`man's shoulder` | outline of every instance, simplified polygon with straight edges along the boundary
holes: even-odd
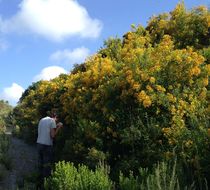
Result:
[[[52,122],[53,120],[53,119],[47,116],[43,118],[40,120],[40,123]]]
[[[52,118],[48,116],[45,117],[40,120],[52,120]]]

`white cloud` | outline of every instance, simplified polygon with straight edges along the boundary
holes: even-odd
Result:
[[[98,37],[102,28],[102,24],[99,20],[91,18],[85,8],[78,4],[77,0],[23,0],[19,5],[19,11],[14,16],[9,19],[4,20],[0,16],[0,30],[5,33],[10,32],[21,32],[19,33],[29,32],[37,34],[49,39],[56,41],[60,41],[66,38],[74,35],[78,35],[82,37],[89,37],[94,38]]]
[[[63,68],[58,66],[49,66],[51,67],[47,67],[43,69],[40,73],[41,74],[36,75],[33,80],[35,83],[35,81],[44,80],[50,80],[58,76],[63,73],[65,73],[66,75],[67,71]]]
[[[73,65],[77,63],[78,64],[84,62],[87,57],[89,56],[90,52],[90,50],[84,47],[80,47],[73,50],[65,49],[61,51],[62,50],[59,50],[55,52],[50,56],[50,60],[62,63],[63,62],[73,67]]]
[[[21,97],[23,92],[24,92],[24,88],[19,85],[15,83],[14,83],[9,87],[7,87],[3,89],[3,93],[1,95],[1,99],[7,100],[11,105],[15,105],[18,101],[20,97]]]

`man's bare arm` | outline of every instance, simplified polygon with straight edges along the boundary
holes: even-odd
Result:
[[[61,127],[62,129],[63,125],[60,121],[57,125],[57,128],[52,128],[50,131],[51,138],[55,138],[55,137],[60,129]]]

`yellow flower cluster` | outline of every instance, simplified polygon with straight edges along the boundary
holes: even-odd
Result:
[[[138,99],[140,102],[144,100],[147,96],[147,95],[143,89],[138,95]]]
[[[190,71],[190,76],[194,76],[192,75],[197,76],[199,75],[201,71],[199,67],[193,67]]]
[[[173,94],[167,93],[167,97],[169,102],[175,103],[177,99],[174,95],[173,97]]]
[[[146,96],[144,100],[143,99],[143,104],[145,108],[148,107],[150,107],[152,103],[152,102],[149,96]]]
[[[134,83],[133,85],[133,89],[137,91],[141,88],[141,85],[138,83]]]
[[[147,85],[146,88],[149,92],[153,92],[153,88],[149,85]]]
[[[210,77],[210,64],[207,64],[206,67],[207,72]]]
[[[193,143],[193,141],[191,140],[189,140],[185,142],[185,147],[188,148],[192,147]]]
[[[151,106],[152,102],[150,98],[145,92],[143,89],[138,95],[137,97],[139,102],[143,102],[143,106],[146,108]]]
[[[163,132],[165,136],[169,136],[171,133],[171,129],[169,128],[162,128],[162,132]]]
[[[150,77],[149,81],[150,79],[150,83],[154,84],[155,82],[155,78],[154,77]]]
[[[156,87],[157,91],[161,92],[165,92],[167,90],[165,88],[160,85],[156,85]]]

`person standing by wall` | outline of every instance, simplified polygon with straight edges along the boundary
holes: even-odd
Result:
[[[51,166],[53,162],[53,140],[57,134],[61,127],[62,129],[63,125],[60,121],[56,126],[56,122],[58,121],[58,117],[55,112],[50,114],[47,115],[49,116],[44,117],[39,121],[38,128],[37,146],[38,152],[38,161],[39,169],[40,181],[42,188],[44,183],[44,178],[49,177],[51,172]]]

